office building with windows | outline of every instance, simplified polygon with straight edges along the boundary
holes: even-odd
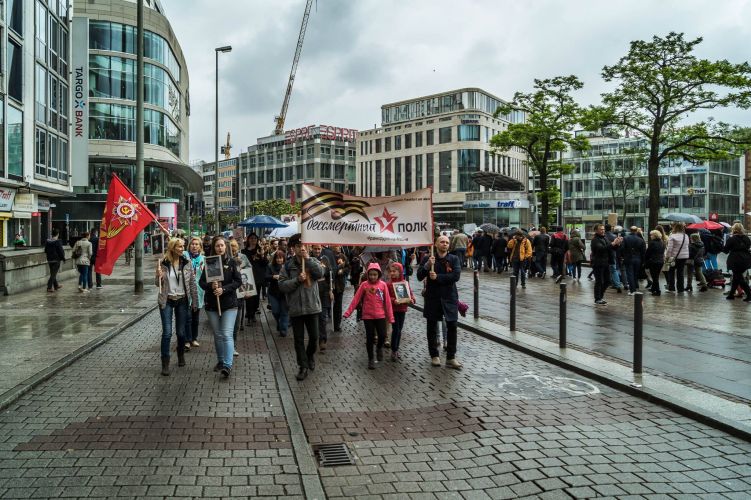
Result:
[[[562,213],[564,224],[569,228],[579,228],[591,233],[593,225],[608,220],[608,213],[618,214],[620,225],[644,227],[648,221],[648,199],[649,193],[646,160],[633,153],[648,147],[642,138],[595,134],[588,132],[576,132],[588,136],[592,149],[581,152],[569,152],[565,161],[574,165],[574,172],[562,176]],[[693,214],[705,220],[728,222],[742,220],[743,180],[745,169],[745,157],[741,156],[727,160],[696,163],[684,159],[672,158],[664,160],[659,170],[660,202],[660,216],[675,212]],[[626,202],[627,215],[625,221],[621,220],[624,212],[624,200],[620,190],[613,195],[611,187],[613,181],[618,189],[623,184],[627,191]],[[617,174],[603,175],[603,170]],[[615,164],[616,168],[609,167],[608,163]]]
[[[137,5],[135,0],[88,0],[84,2],[75,2],[72,25],[71,65],[73,114],[71,121],[73,167],[71,171],[75,198],[62,203],[62,210],[57,210],[54,221],[73,236],[99,225],[111,176],[115,173],[135,192],[136,93]],[[190,104],[188,70],[180,46],[159,0],[145,0],[144,16],[144,158],[145,200],[156,214],[164,216],[167,223],[174,224],[176,220],[186,220],[185,194],[202,191],[202,176],[189,166],[188,149]]]
[[[491,137],[507,128],[508,124],[524,121],[524,112],[516,111],[509,115],[493,117],[502,100],[478,88],[465,88],[448,92],[382,105],[382,127],[360,131],[357,167],[357,194],[365,196],[393,196],[432,186],[435,223],[443,227],[462,228],[463,224],[491,222],[500,226],[526,226],[530,219],[527,186],[528,168],[525,155],[519,151],[510,151],[504,154],[492,154],[489,142]],[[479,182],[478,172],[484,172],[498,180],[498,184]],[[500,186],[515,186],[510,190],[499,190]]]
[[[70,102],[69,52],[70,40],[68,1],[64,0],[8,0],[0,3],[0,30],[5,57],[1,65],[0,106],[0,248],[12,245],[16,235],[20,235],[28,246],[41,246],[49,235],[51,216],[58,209],[60,198],[71,194],[70,171],[69,126],[71,113]]]
[[[355,194],[356,190],[356,143],[358,134],[356,130],[326,125],[311,125],[286,131],[284,135],[275,135],[258,138],[256,143],[239,155],[239,189],[237,193],[241,215],[250,213],[249,207],[253,202],[274,199],[290,199],[294,193],[294,199],[299,199],[303,182],[308,183],[339,192]]]

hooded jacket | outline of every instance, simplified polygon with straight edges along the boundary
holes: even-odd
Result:
[[[366,320],[379,319],[385,319],[390,323],[394,322],[392,303],[390,297],[389,290],[389,286],[381,279],[382,275],[380,267],[377,263],[371,263],[367,269],[366,276],[369,271],[374,270],[378,272],[379,278],[376,283],[372,283],[368,280],[361,283],[353,299],[344,315],[347,319],[362,301],[362,319]]]
[[[392,305],[393,312],[405,312],[408,310],[409,304],[403,303],[396,304],[397,297],[394,288],[392,284],[388,286],[389,297]],[[402,265],[398,263],[395,263],[391,266],[399,270],[400,275],[403,275],[403,270]],[[413,302],[415,301],[415,297],[410,286],[409,291]]]
[[[297,257],[292,257],[281,267],[279,282],[279,290],[285,294],[289,308],[289,317],[295,317],[312,314],[320,314],[322,308],[317,281],[324,275],[318,259],[308,257],[305,261],[305,271],[310,279],[310,283],[300,283],[298,277],[303,269]]]
[[[45,244],[45,249],[46,257],[48,262],[65,262],[65,254],[61,240],[55,237],[54,237],[47,240]]]

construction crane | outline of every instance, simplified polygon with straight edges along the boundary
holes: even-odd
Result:
[[[284,126],[289,103],[294,82],[296,72],[300,57],[313,0],[307,0],[294,56],[287,87],[280,114],[274,118],[276,124],[274,134],[279,135],[284,133]]]

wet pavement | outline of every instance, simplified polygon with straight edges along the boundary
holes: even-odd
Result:
[[[4,346],[0,353],[0,404],[24,386],[25,382],[106,334],[131,321],[139,318],[156,305],[156,294],[153,280],[146,279],[144,295],[133,294],[134,266],[126,266],[123,257],[116,265],[112,276],[103,276],[103,288],[80,294],[77,288],[77,278],[60,281],[63,288],[53,293],[48,293],[45,287],[8,296],[0,296],[0,342]],[[153,258],[147,257],[145,263],[147,269],[152,269]]]
[[[751,305],[740,300],[726,301],[720,288],[704,292],[667,294],[657,297],[644,294],[643,361],[645,371],[667,377],[684,384],[703,389],[732,401],[751,403],[751,331],[749,327]],[[587,269],[580,284],[567,279],[567,335],[569,346],[629,365],[633,358],[633,298],[611,289],[606,292],[607,306],[594,306],[593,301],[594,282],[586,280]],[[558,342],[559,288],[552,279],[532,279],[527,280],[526,289],[517,289],[517,329]],[[480,317],[504,326],[509,324],[510,281],[508,273],[480,272]],[[464,270],[459,286],[460,298],[471,306],[467,317],[473,314],[473,272]],[[413,275],[412,285],[417,295],[422,286]]]
[[[193,498],[243,497],[264,498],[593,498],[747,498],[751,487],[751,444],[649,402],[621,392],[460,329],[458,356],[465,365],[462,371],[431,367],[425,343],[425,324],[417,311],[408,311],[402,343],[402,362],[380,362],[375,370],[367,370],[362,323],[344,320],[344,332],[330,335],[327,352],[316,355],[317,367],[305,381],[297,383],[293,339],[276,337],[265,318],[241,331],[232,376],[226,382],[211,371],[216,359],[203,315],[199,346],[186,354],[188,365],[165,377],[159,375],[160,322],[157,312],[151,312],[117,336],[34,388],[0,413],[0,498],[118,497]],[[353,465],[326,468],[315,463],[311,448],[322,443],[344,443],[355,459]]]

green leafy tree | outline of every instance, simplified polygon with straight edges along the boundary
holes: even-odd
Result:
[[[250,205],[252,212],[257,215],[269,215],[278,218],[282,215],[287,214],[296,214],[301,210],[299,201],[293,205],[289,203],[289,201],[285,199],[273,199],[271,200],[257,201]]]
[[[534,91],[530,93],[517,92],[510,103],[500,106],[496,112],[496,116],[509,113],[516,109],[520,109],[526,112],[526,121],[522,123],[510,123],[507,129],[494,136],[490,141],[494,154],[502,153],[515,149],[523,151],[527,156],[529,164],[540,181],[540,202],[541,224],[550,224],[550,207],[554,206],[559,197],[559,191],[554,181],[562,175],[573,171],[573,165],[564,162],[561,154],[569,148],[582,151],[590,146],[585,138],[576,136],[571,132],[579,121],[582,109],[574,100],[571,94],[584,86],[575,75],[571,75],[542,80],[534,79]]]
[[[638,177],[643,174],[644,166],[644,157],[636,151],[631,152],[625,151],[623,155],[603,160],[596,163],[595,172],[599,174],[611,193],[612,212],[616,213],[619,204],[623,210],[621,221],[625,226],[628,213],[628,201],[641,192],[638,181]]]
[[[747,62],[734,64],[724,60],[712,61],[698,58],[693,52],[703,39],[686,40],[683,33],[670,32],[666,37],[654,36],[651,41],[631,41],[629,52],[614,65],[603,67],[602,75],[605,81],[619,83],[614,91],[603,94],[603,105],[590,107],[582,123],[593,131],[604,126],[614,126],[643,137],[647,143],[647,161],[649,196],[649,228],[657,226],[660,205],[659,176],[660,162],[671,157],[688,159],[697,162],[716,159],[726,159],[739,154],[751,144],[748,132],[734,126],[709,119],[695,124],[682,124],[687,117],[696,111],[735,106],[746,110],[751,104],[751,67]]]

